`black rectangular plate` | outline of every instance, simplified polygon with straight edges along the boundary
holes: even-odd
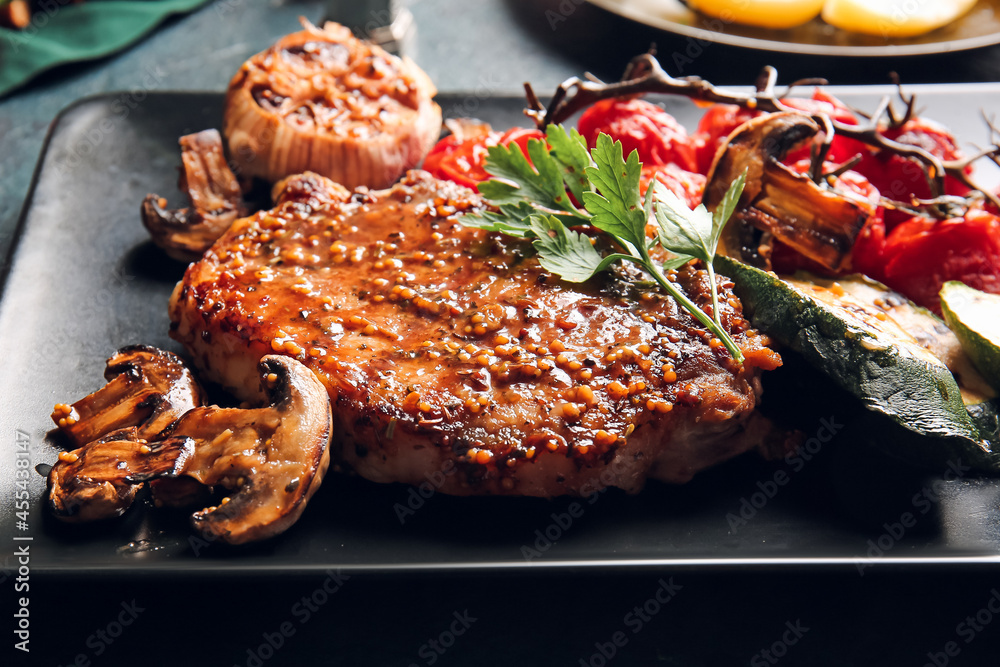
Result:
[[[118,347],[139,342],[183,352],[168,336],[167,299],[184,266],[165,258],[149,241],[138,217],[140,199],[151,191],[177,201],[178,136],[221,124],[221,94],[151,93],[139,99],[127,93],[84,99],[63,112],[53,125],[25,209],[0,304],[0,344],[4,357],[0,379],[0,539],[31,538],[33,570],[51,573],[299,573],[330,568],[379,571],[491,571],[514,568],[598,569],[820,566],[862,570],[870,566],[991,562],[1000,560],[1000,480],[969,477],[944,481],[867,452],[814,443],[815,455],[803,466],[763,462],[752,453],[705,472],[683,487],[652,483],[636,497],[610,491],[589,499],[456,498],[331,474],[297,525],[276,540],[239,549],[207,544],[192,536],[182,512],[155,511],[144,501],[119,520],[99,525],[66,526],[44,512],[44,479],[30,472],[27,529],[19,527],[16,502],[20,470],[55,461],[58,451],[48,416],[54,403],[71,402],[101,386],[105,359]],[[951,126],[963,141],[983,140],[986,134],[977,109],[1000,109],[1000,85],[915,87],[928,116]],[[524,123],[521,98],[471,94],[440,95],[445,114],[478,116],[501,127]],[[890,88],[837,90],[851,103],[870,110]],[[686,100],[664,99],[663,104],[691,129],[700,112]],[[916,496],[927,489],[935,494],[933,503],[920,503]],[[915,525],[899,529],[906,512],[913,515]],[[784,485],[773,482],[779,470],[789,475]],[[810,435],[822,435],[818,421]]]

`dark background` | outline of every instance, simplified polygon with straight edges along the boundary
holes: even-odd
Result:
[[[628,641],[607,664],[726,666],[748,664],[925,665],[936,652],[936,665],[995,665],[1000,623],[985,624],[979,632],[958,634],[958,625],[984,608],[1000,583],[1000,571],[986,564],[961,569],[930,566],[876,567],[860,578],[854,566],[701,570],[693,566],[670,571],[542,571],[498,574],[354,575],[304,624],[292,606],[323,583],[325,575],[138,577],[133,575],[37,576],[32,578],[32,652],[29,660],[11,650],[10,581],[3,582],[4,614],[1,656],[12,655],[13,664],[60,665],[83,653],[93,664],[248,665],[256,651],[261,664],[426,665],[431,659],[420,647],[447,629],[457,611],[478,619],[435,663],[443,665],[602,665],[596,643],[608,645],[616,631],[625,631]],[[0,256],[5,256],[46,130],[58,111],[79,97],[111,90],[221,90],[242,61],[296,27],[299,14],[317,22],[328,12],[323,2],[223,0],[169,23],[138,45],[110,59],[59,69],[0,102]],[[470,100],[514,92],[527,80],[544,96],[561,80],[588,70],[605,79],[617,78],[627,59],[656,42],[661,54],[689,51],[688,40],[641,27],[588,5],[562,4],[575,9],[553,30],[544,11],[562,11],[558,2],[418,0],[410,3],[418,29],[409,51],[443,91],[470,91]],[[997,81],[1000,74],[1000,47],[926,57],[882,59],[791,56],[707,44],[682,74],[696,74],[720,84],[748,84],[765,63],[778,66],[783,81],[819,75],[841,84],[884,83],[893,70],[907,83]],[[634,635],[622,619],[653,596],[662,577],[684,587]],[[787,622],[810,629],[778,659],[770,662],[758,653],[781,641]],[[132,600],[142,611],[110,644],[96,638]],[[256,649],[287,622],[295,631],[270,658]],[[953,657],[942,654],[949,641],[956,643]],[[38,352],[5,349],[3,355]]]

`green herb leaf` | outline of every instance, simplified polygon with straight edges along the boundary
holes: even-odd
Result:
[[[467,214],[459,217],[463,225],[493,232],[498,232],[513,236],[529,237],[534,235],[529,218],[537,210],[528,203],[523,201],[514,204],[501,204],[498,212],[486,211],[476,214]]]
[[[596,166],[586,168],[586,174],[598,192],[584,192],[583,197],[585,206],[593,215],[591,224],[625,242],[629,250],[646,255],[646,217],[639,191],[641,165],[636,150],[630,154],[627,161],[623,159],[623,151],[621,143],[612,140],[608,135],[601,133],[591,154]]]
[[[678,269],[696,258],[689,255],[678,255],[678,256],[665,261],[662,265],[663,270],[666,271]]]
[[[650,189],[654,189],[654,207],[658,228],[658,240],[664,248],[680,256],[663,264],[665,269],[677,268],[687,262],[681,260],[684,256],[704,260],[709,277],[713,309],[713,319],[719,331],[722,331],[713,261],[722,230],[735,208],[744,188],[746,177],[745,171],[731,184],[713,215],[701,204],[692,210],[687,204],[659,182],[655,182]],[[720,337],[730,349],[731,337]]]
[[[744,188],[746,177],[746,170],[731,184],[719,205],[711,215],[702,204],[692,210],[685,201],[670,191],[661,183],[657,181],[653,182],[655,215],[659,230],[658,236],[661,246],[675,253],[691,255],[710,264],[715,255],[722,230],[735,208]]]
[[[647,189],[643,204],[644,216],[646,221],[650,220],[653,216],[654,196],[655,188],[651,187],[647,187]]]
[[[551,154],[562,168],[564,182],[566,186],[579,203],[583,201],[583,193],[592,190],[585,169],[593,165],[585,140],[576,129],[571,129],[568,133],[562,125],[549,125],[546,129],[547,142],[551,148]]]
[[[551,213],[564,211],[572,216],[587,219],[587,215],[577,210],[570,200],[563,179],[563,169],[549,151],[544,142],[532,138],[528,143],[529,162],[518,145],[513,143],[508,146],[491,146],[484,166],[489,173],[504,180],[491,180],[479,184],[478,189],[487,199],[496,204],[514,204],[526,202],[537,208],[547,209]]]
[[[531,215],[530,220],[532,230],[537,238],[533,241],[542,267],[568,281],[577,283],[586,281],[602,268],[604,259],[592,244],[591,239],[568,228],[555,216]]]
[[[714,244],[711,249],[714,256],[721,233],[726,223],[732,215],[735,210],[744,189],[747,175],[747,169],[744,169],[738,178],[731,184],[723,198],[713,213],[713,227],[712,236],[714,240]]]
[[[651,187],[654,191],[654,209],[659,241],[663,247],[677,254],[686,255],[710,262],[717,244],[717,237],[713,242],[713,217],[702,204],[691,210],[685,202],[665,187],[662,183],[655,181]]]

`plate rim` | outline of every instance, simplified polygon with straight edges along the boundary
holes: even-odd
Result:
[[[970,554],[964,555],[916,558],[898,557],[884,557],[872,559],[860,557],[661,558],[576,560],[568,559],[535,562],[523,561],[472,561],[395,563],[303,564],[290,568],[279,565],[243,564],[222,558],[195,565],[188,561],[145,563],[130,563],[124,569],[120,564],[90,565],[79,567],[50,563],[32,567],[33,571],[49,576],[144,576],[173,576],[179,573],[187,575],[237,577],[249,574],[264,574],[285,577],[308,575],[334,570],[339,573],[370,575],[379,575],[500,574],[606,573],[617,572],[622,574],[649,571],[661,572],[667,569],[679,571],[743,572],[782,571],[793,568],[797,571],[820,571],[860,573],[914,568],[924,570],[959,566],[988,568],[993,572],[1000,564],[1000,554]]]
[[[918,44],[874,46],[845,46],[797,43],[732,35],[684,25],[670,20],[650,15],[622,4],[621,0],[584,0],[595,6],[627,19],[661,30],[683,36],[738,47],[789,54],[812,55],[835,57],[841,56],[854,57],[880,57],[885,58],[903,56],[937,55],[959,51],[965,51],[1000,44],[1000,31],[985,35],[963,39]]]

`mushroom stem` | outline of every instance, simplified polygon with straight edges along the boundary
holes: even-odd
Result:
[[[164,198],[153,194],[147,195],[142,204],[142,219],[156,244],[165,250],[171,257],[183,261],[193,261],[202,255],[229,227],[236,219],[246,214],[238,181],[226,161],[221,136],[217,130],[211,129],[179,138],[183,167],[179,187],[188,193],[191,203],[190,207],[171,211],[166,209],[167,203]]]

